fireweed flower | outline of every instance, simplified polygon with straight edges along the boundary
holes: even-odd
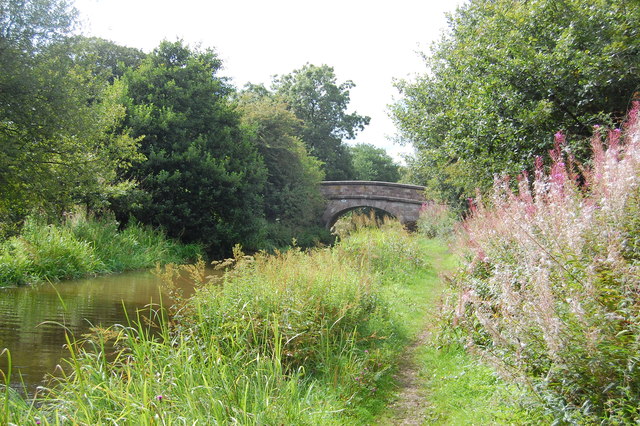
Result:
[[[560,131],[554,135],[554,137],[555,143],[560,147],[564,145],[566,141],[566,136]]]
[[[558,383],[552,390],[561,396],[576,395],[576,405],[597,400],[602,393],[601,383],[594,383],[590,368],[584,366],[598,365],[602,375],[613,383],[637,385],[640,381],[636,372],[617,365],[635,365],[637,351],[634,346],[624,347],[615,333],[621,329],[634,330],[628,323],[635,313],[634,308],[594,303],[613,286],[623,299],[637,301],[637,265],[625,257],[624,252],[627,242],[622,225],[635,219],[637,199],[632,198],[640,186],[640,124],[637,110],[633,110],[621,129],[610,130],[596,127],[591,142],[593,153],[589,165],[578,165],[580,176],[574,172],[575,159],[562,152],[565,136],[560,131],[556,135],[548,170],[540,156],[535,158],[535,174],[531,183],[525,176],[519,179],[518,193],[498,180],[495,185],[490,207],[485,207],[480,199],[474,203],[475,210],[462,226],[467,233],[460,237],[466,259],[466,274],[460,274],[457,299],[452,299],[448,307],[454,311],[453,324],[467,330],[471,338],[490,339],[492,344],[477,345],[476,349],[524,376],[532,376],[541,383]],[[598,349],[616,343],[616,363],[611,362],[611,351]],[[637,404],[637,392],[621,398],[630,398],[620,403]],[[533,371],[530,363],[532,359],[542,360]],[[488,256],[492,263],[480,264],[481,260]],[[637,339],[637,331],[628,331],[634,335],[628,339]],[[574,342],[585,342],[585,346],[576,347]]]

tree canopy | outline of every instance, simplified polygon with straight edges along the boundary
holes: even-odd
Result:
[[[36,0],[26,1],[8,0],[0,2],[0,141],[0,220],[5,230],[20,221],[33,208],[43,209],[45,213],[59,214],[71,204],[81,202],[93,205],[103,205],[110,195],[130,187],[129,183],[118,180],[117,171],[128,167],[132,161],[140,159],[135,140],[119,127],[124,115],[124,107],[118,102],[124,86],[94,79],[94,64],[77,62],[65,39],[75,19],[75,13],[65,1],[49,0]]]
[[[311,154],[323,162],[327,180],[334,180],[352,179],[354,173],[349,152],[343,143],[343,139],[353,139],[370,121],[369,117],[361,116],[356,113],[346,113],[350,99],[349,92],[356,85],[350,80],[338,84],[333,68],[326,65],[316,66],[309,63],[291,73],[275,77],[273,84],[273,90],[281,96],[295,114],[303,122],[301,137]]]
[[[240,93],[219,73],[222,63],[212,49],[191,48],[181,41],[163,42],[150,54],[98,38],[75,34],[76,12],[66,0],[0,0],[0,222],[0,238],[18,231],[26,216],[36,214],[53,223],[80,204],[93,212],[114,212],[122,224],[132,217],[145,224],[162,227],[169,235],[187,242],[202,242],[213,256],[227,255],[237,242],[249,250],[289,245],[294,237],[304,245],[327,236],[316,226],[323,203],[318,184],[328,172],[333,179],[353,178],[354,169],[343,139],[353,138],[370,119],[346,111],[353,82],[337,83],[332,67],[309,65],[274,80],[273,91],[256,85]]]
[[[396,182],[400,180],[400,168],[386,152],[384,149],[376,147],[370,144],[361,143],[354,146],[350,146],[349,150],[351,154],[355,173],[354,178],[357,180],[381,181],[390,182]]]
[[[298,136],[302,127],[302,122],[288,109],[288,105],[280,98],[263,91],[247,90],[240,94],[238,101],[242,123],[254,142],[264,162],[267,172],[266,182],[263,194],[265,217],[267,221],[267,239],[269,244],[277,246],[287,246],[295,236],[299,241],[306,228],[313,227],[319,220],[324,203],[320,191],[319,183],[324,177],[320,161],[309,154],[303,142]]]
[[[475,187],[489,188],[494,174],[515,173],[533,166],[535,156],[546,153],[553,145],[553,134],[563,130],[572,145],[572,150],[579,160],[586,160],[588,144],[584,140],[590,136],[594,124],[615,124],[622,118],[634,94],[640,87],[640,7],[626,0],[471,0],[449,18],[449,30],[424,58],[428,71],[414,81],[400,81],[397,86],[404,97],[392,107],[392,113],[404,141],[415,145],[417,156],[412,165],[421,169],[413,174],[423,177],[435,197],[459,203],[474,192]]]
[[[169,234],[187,241],[199,241],[205,243],[210,253],[218,255],[224,254],[239,241],[250,248],[255,246],[263,211],[261,192],[265,182],[265,167],[256,148],[241,128],[239,115],[228,100],[232,89],[225,80],[216,75],[222,64],[213,50],[194,50],[180,42],[165,41],[142,61],[140,66],[125,73],[124,77],[128,90],[125,102],[128,112],[126,123],[136,137],[142,137],[141,150],[148,160],[133,168],[130,177],[140,182],[140,188],[149,195],[138,210],[130,211],[122,205],[120,214],[133,213],[140,221],[165,228]]]

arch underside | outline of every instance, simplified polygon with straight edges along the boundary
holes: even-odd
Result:
[[[416,222],[418,218],[421,204],[412,204],[383,200],[344,199],[329,200],[322,219],[328,229],[337,221],[339,217],[354,209],[361,208],[371,208],[379,210],[388,214],[396,218],[403,224],[412,224]]]

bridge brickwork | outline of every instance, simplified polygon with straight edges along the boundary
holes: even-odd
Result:
[[[368,207],[381,210],[395,217],[402,223],[408,226],[414,226],[418,219],[421,207],[426,201],[424,194],[424,187],[420,186],[385,182],[369,181],[326,181],[321,183],[321,192],[327,201],[327,205],[322,218],[327,228],[331,227],[340,216],[351,210],[362,207]]]

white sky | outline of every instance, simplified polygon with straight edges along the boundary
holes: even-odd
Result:
[[[75,4],[80,12],[84,34],[105,38],[122,45],[140,48],[148,53],[164,39],[172,41],[180,38],[192,46],[213,47],[225,64],[222,75],[230,77],[238,88],[249,82],[270,84],[272,75],[289,73],[308,62],[317,65],[326,64],[334,68],[338,81],[352,80],[357,86],[351,90],[350,110],[371,117],[371,123],[354,142],[367,142],[383,148],[396,159],[410,148],[393,144],[390,139],[395,133],[393,122],[388,117],[387,107],[398,94],[392,83],[394,78],[405,78],[424,71],[425,67],[417,52],[426,50],[439,36],[446,23],[444,12],[453,10],[465,0],[395,0],[391,1],[339,0],[310,1],[306,0],[228,0],[224,1],[184,0],[76,0]]]

